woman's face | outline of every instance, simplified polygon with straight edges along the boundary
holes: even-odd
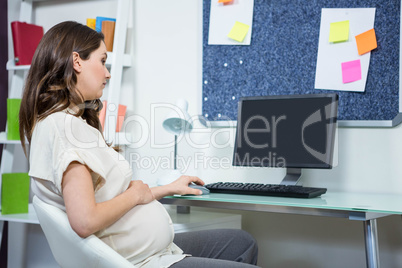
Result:
[[[77,53],[73,56],[74,62],[74,68],[76,72],[77,76],[77,88],[83,96],[85,101],[99,99],[102,95],[107,82],[111,76],[108,70],[105,65],[107,57],[107,51],[104,42],[101,42],[100,47],[96,50],[91,53],[88,60],[82,60]]]

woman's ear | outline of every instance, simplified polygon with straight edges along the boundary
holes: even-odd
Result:
[[[81,72],[82,68],[81,59],[78,53],[77,52],[73,52],[73,67],[76,72]]]

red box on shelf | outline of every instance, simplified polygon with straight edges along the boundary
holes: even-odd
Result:
[[[37,47],[44,33],[43,27],[36,25],[18,21],[15,21],[11,23],[12,36],[13,40],[14,56],[15,65],[30,65],[34,54]]]

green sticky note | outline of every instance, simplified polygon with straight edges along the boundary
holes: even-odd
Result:
[[[30,179],[27,173],[3,173],[2,176],[1,199],[1,212],[3,215],[7,214],[11,214],[28,213],[29,193],[30,183]]]
[[[234,26],[232,28],[228,35],[228,37],[234,40],[239,42],[243,42],[244,39],[247,34],[250,27],[250,26],[240,22],[236,21]]]
[[[330,24],[329,42],[333,43],[344,42],[348,40],[349,38],[349,20],[347,20],[345,21],[335,22]]]
[[[7,99],[7,139],[10,140],[20,140],[19,129],[19,112],[21,103],[21,99]]]

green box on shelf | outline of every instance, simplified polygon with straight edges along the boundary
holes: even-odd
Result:
[[[11,214],[28,213],[29,194],[30,184],[30,178],[27,173],[3,173],[2,176],[1,199],[1,212],[3,215],[7,214]]]
[[[21,99],[16,99],[11,98],[7,99],[7,139],[10,140],[20,140],[19,127],[19,112],[21,103]]]

